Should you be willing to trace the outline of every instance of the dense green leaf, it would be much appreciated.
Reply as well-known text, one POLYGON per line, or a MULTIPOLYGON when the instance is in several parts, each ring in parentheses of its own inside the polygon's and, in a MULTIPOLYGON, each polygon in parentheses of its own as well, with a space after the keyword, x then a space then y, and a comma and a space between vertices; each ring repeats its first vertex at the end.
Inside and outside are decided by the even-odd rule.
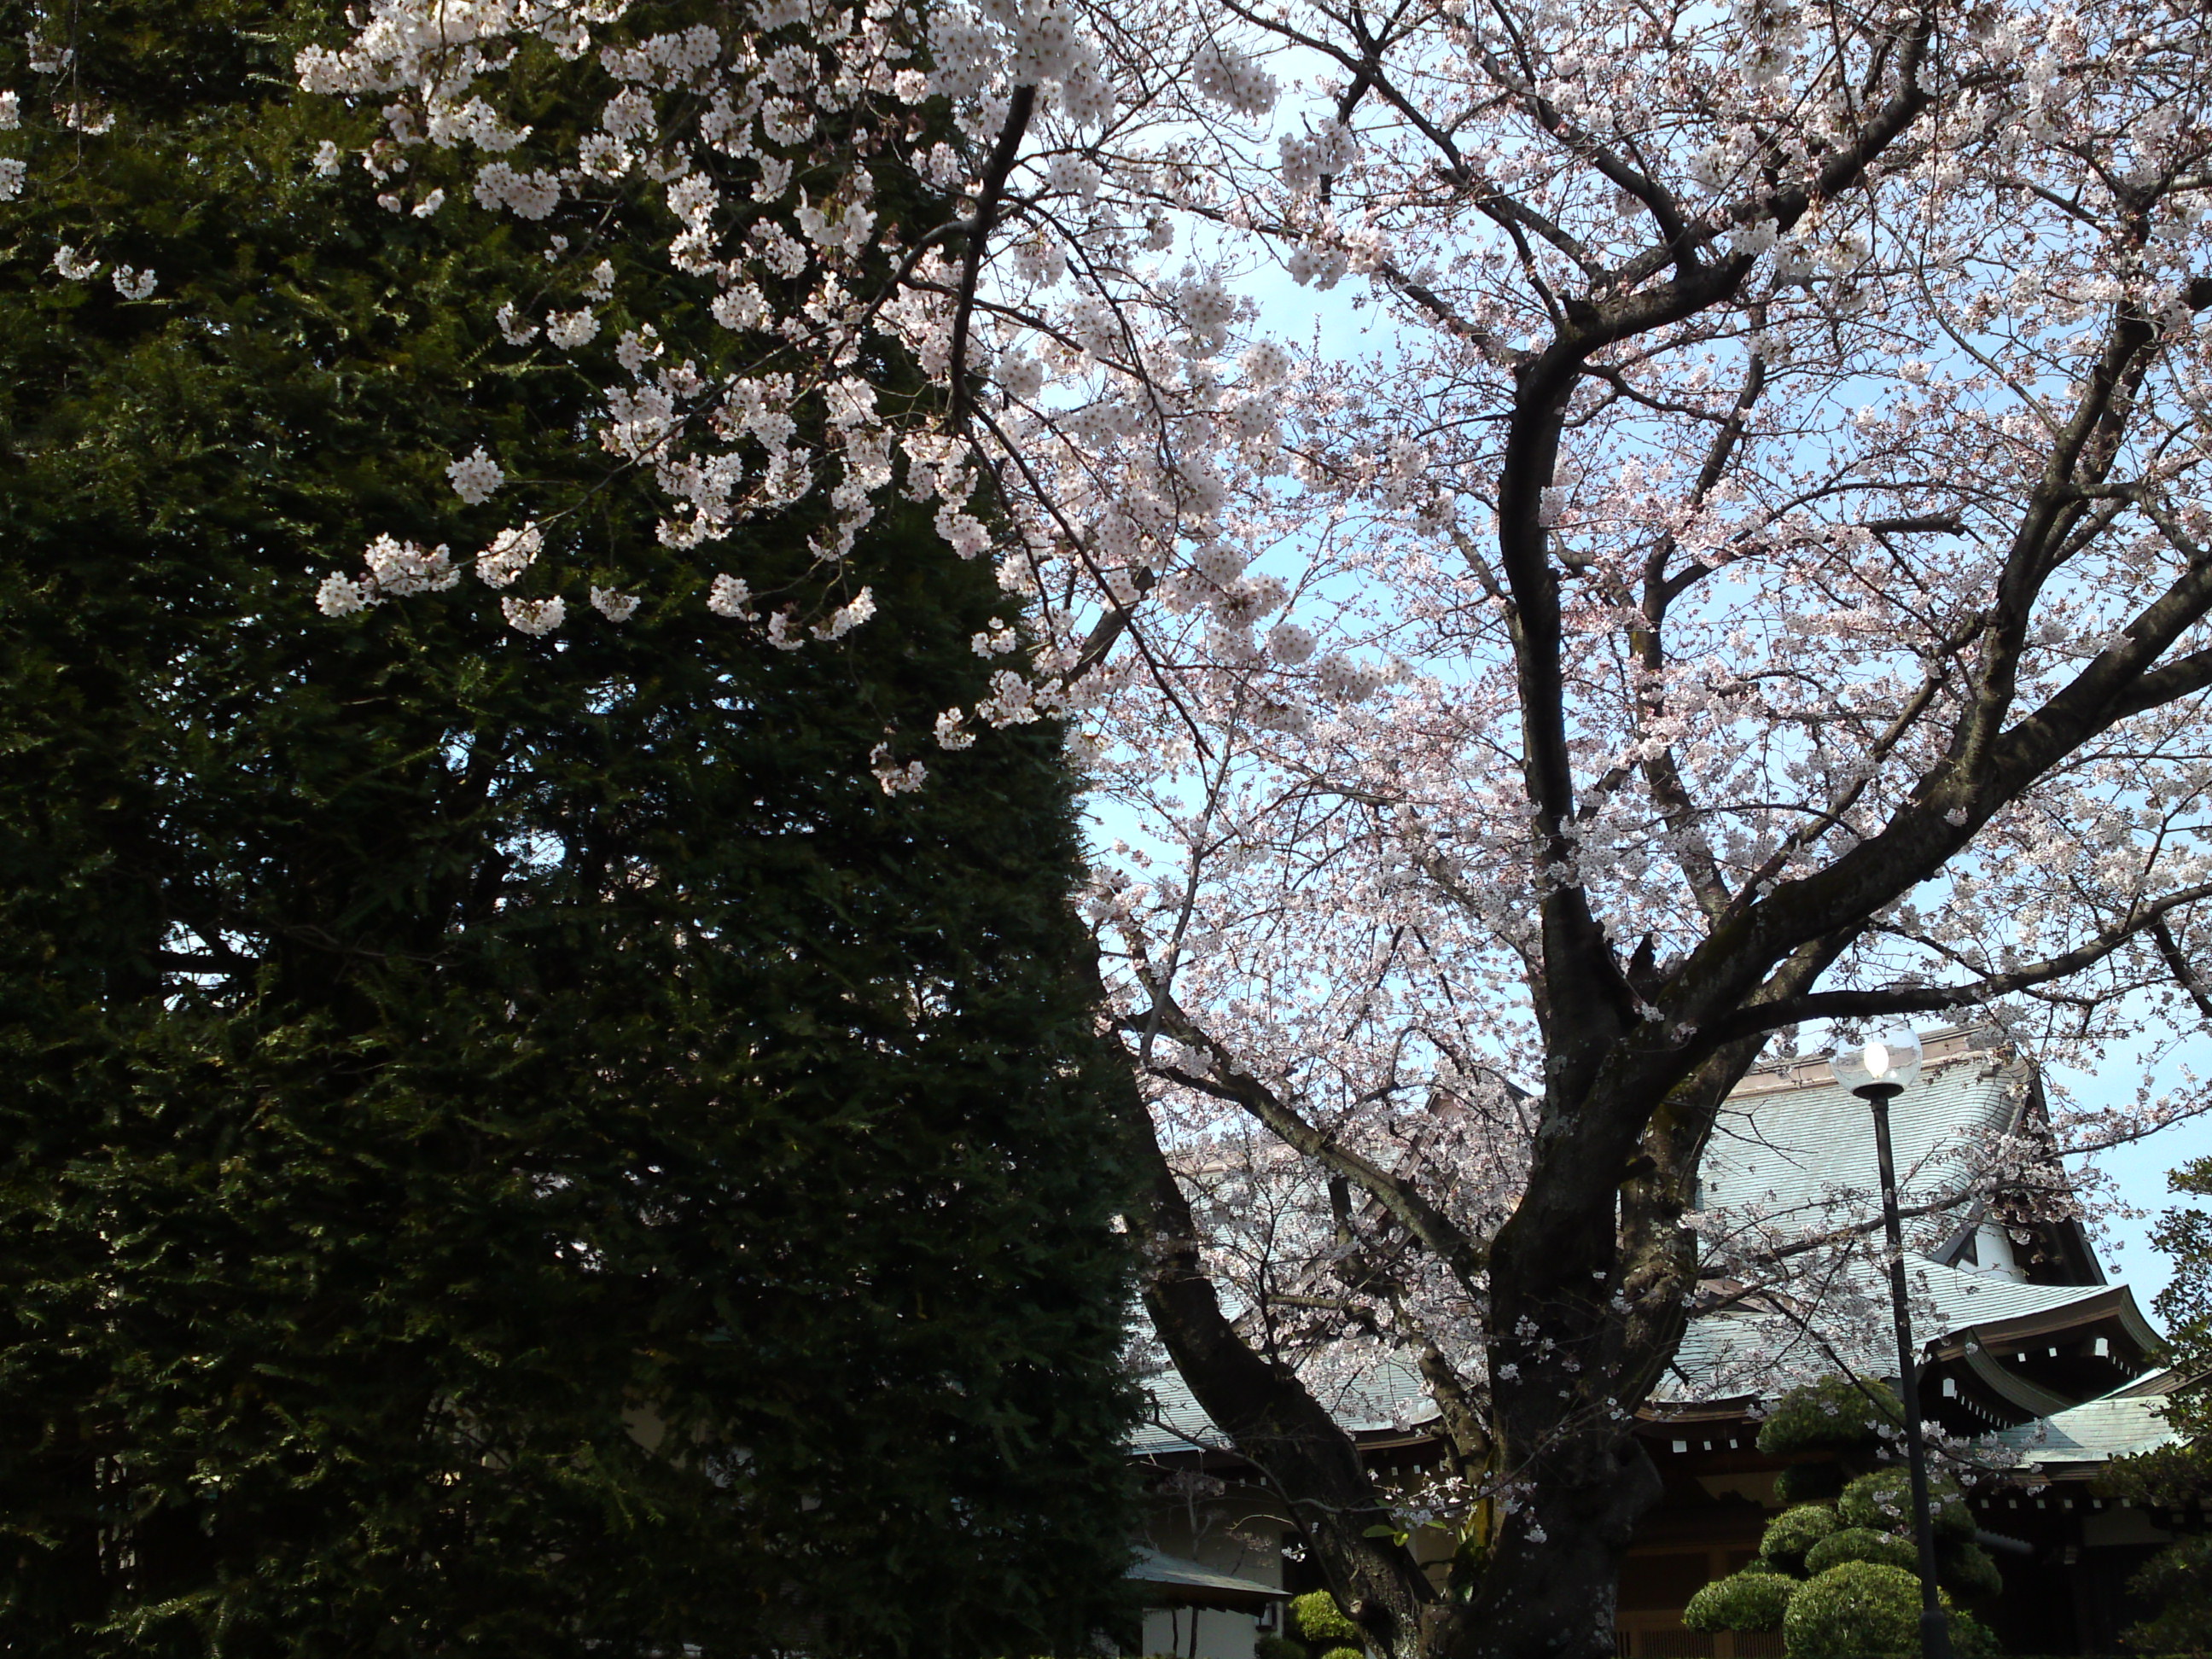
MULTIPOLYGON (((933 760, 933 787, 887 799, 865 769, 872 744, 983 689, 967 639, 1008 602, 913 514, 885 519, 850 562, 884 615, 836 647, 783 653, 707 610, 656 539, 648 489, 576 439, 595 393, 573 369, 501 349, 490 312, 544 279, 521 230, 454 209, 428 221, 379 210, 374 179, 315 175, 315 142, 372 112, 295 106, 289 60, 319 8, 256 0, 102 1, 71 9, 0 3, 0 84, 29 87, 25 31, 73 27, 77 73, 118 118, 106 136, 64 132, 41 104, 4 141, 33 166, 0 244, 0 1611, 12 1653, 93 1656, 833 1651, 942 1653, 1066 1650, 1115 1616, 1126 1537, 1119 1168, 1100 1094, 1128 1085, 1101 1054, 1067 894, 1076 857, 1058 732, 1041 724, 933 760), (334 621, 314 611, 313 585, 385 531, 471 552, 507 520, 453 494, 443 465, 480 441, 556 504, 564 568, 648 596, 621 629, 585 610, 550 641, 509 633, 474 581, 334 621), (63 243, 158 273, 151 300, 55 275, 63 243)), ((727 554, 762 588, 805 573, 805 524, 758 525, 727 554)), ((627 284, 661 281, 635 235, 610 244, 627 284)))

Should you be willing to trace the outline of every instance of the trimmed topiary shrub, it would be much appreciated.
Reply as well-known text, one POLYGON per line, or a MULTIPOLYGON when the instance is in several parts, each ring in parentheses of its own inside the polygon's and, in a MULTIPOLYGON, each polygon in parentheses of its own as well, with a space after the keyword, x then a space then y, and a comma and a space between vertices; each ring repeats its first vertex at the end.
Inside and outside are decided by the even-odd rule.
POLYGON ((1917 1652, 1921 1590, 1917 1577, 1905 1569, 1872 1561, 1846 1561, 1802 1585, 1789 1604, 1783 1626, 1790 1659, 1868 1659, 1917 1652))
POLYGON ((1366 1659, 1364 1650, 1358 1647, 1347 1645, 1328 1649, 1321 1656, 1321 1659, 1366 1659))
MULTIPOLYGON (((1837 1505, 1846 1524, 1882 1531, 1911 1528, 1912 1508, 1908 1471, 1901 1468, 1890 1468, 1853 1480, 1844 1490, 1837 1505)), ((1937 1534, 1970 1540, 1975 1527, 1964 1493, 1954 1482, 1939 1479, 1930 1482, 1929 1504, 1932 1523, 1937 1534)))
MULTIPOLYGON (((1908 1470, 1874 1468, 1902 1414, 1896 1394, 1889 1386, 1834 1376, 1793 1391, 1778 1403, 1758 1437, 1761 1451, 1803 1458, 1782 1470, 1775 1489, 1787 1506, 1767 1523, 1758 1556, 1737 1574, 1706 1585, 1692 1597, 1682 1617, 1688 1628, 1702 1632, 1783 1632, 1788 1659, 1906 1659, 1918 1651, 1921 1590, 1908 1470)), ((1996 1653, 1990 1632, 1967 1616, 1954 1612, 1942 1589, 1978 1599, 2002 1591, 1996 1564, 1972 1542, 1974 1524, 1964 1493, 1955 1482, 1938 1480, 1931 1486, 1930 1505, 1937 1540, 1937 1581, 1958 1659, 1983 1659, 1996 1653)))
POLYGON ((1842 1490, 1847 1473, 1835 1462, 1791 1464, 1782 1470, 1777 1480, 1777 1495, 1786 1505, 1835 1500, 1842 1490))
POLYGON ((1809 1451, 1839 1452, 1868 1449, 1880 1443, 1881 1430, 1902 1425, 1902 1409, 1895 1392, 1887 1383, 1834 1376, 1794 1390, 1783 1397, 1761 1428, 1757 1443, 1759 1450, 1771 1455, 1809 1451))
MULTIPOLYGON (((1919 1652, 1920 1581, 1914 1573, 1875 1561, 1846 1561, 1800 1586, 1784 1618, 1783 1628, 1789 1659, 1891 1659, 1919 1652)), ((1948 1632, 1957 1659, 1991 1659, 1997 1650, 1994 1637, 1977 1619, 1951 1610, 1945 1597, 1948 1632)))
POLYGON ((1939 1553, 1937 1576, 1940 1585, 1968 1601, 1979 1601, 1996 1596, 2003 1591, 2003 1581, 1996 1562, 1985 1550, 1973 1542, 1948 1542, 1939 1553))
POLYGON ((1255 1659, 1308 1659, 1307 1650, 1299 1644, 1279 1635, 1261 1635, 1256 1638, 1255 1644, 1255 1659))
POLYGON ((1959 1659, 1996 1659, 2001 1650, 1994 1633, 1978 1619, 1966 1613, 1954 1612, 1949 1616, 1948 1629, 1954 1656, 1959 1659))
POLYGON ((1694 1631, 1770 1631, 1780 1628, 1791 1599, 1803 1587, 1800 1581, 1771 1571, 1747 1570, 1732 1577, 1709 1583, 1692 1597, 1682 1616, 1685 1626, 1694 1631))
POLYGON ((1289 1606, 1298 1633, 1307 1643, 1332 1645, 1322 1659, 1335 1659, 1338 1646, 1349 1645, 1353 1649, 1353 1659, 1360 1659, 1358 1647, 1364 1634, 1336 1602, 1329 1592, 1324 1589, 1309 1592, 1293 1598, 1289 1606))
POLYGON ((1914 1542, 1891 1534, 1854 1526, 1839 1529, 1823 1539, 1806 1552, 1805 1565, 1808 1575, 1816 1576, 1847 1561, 1862 1560, 1897 1566, 1917 1574, 1917 1553, 1914 1542))
POLYGON ((1793 1567, 1801 1563, 1810 1547, 1839 1528, 1837 1512, 1823 1505, 1808 1504, 1787 1510, 1769 1524, 1761 1542, 1760 1553, 1770 1561, 1785 1567, 1793 1567))

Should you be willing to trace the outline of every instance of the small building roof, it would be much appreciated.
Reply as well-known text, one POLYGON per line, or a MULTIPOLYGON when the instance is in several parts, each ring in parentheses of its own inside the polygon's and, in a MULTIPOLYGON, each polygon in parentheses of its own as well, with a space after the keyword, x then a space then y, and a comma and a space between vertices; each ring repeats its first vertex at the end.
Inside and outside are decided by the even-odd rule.
POLYGON ((1256 1580, 1207 1568, 1195 1562, 1141 1547, 1126 1576, 1142 1585, 1139 1598, 1147 1606, 1188 1606, 1250 1612, 1289 1597, 1291 1592, 1256 1580))
POLYGON ((2176 1443, 2183 1437, 2165 1418, 2167 1396, 2182 1378, 2169 1371, 2128 1384, 2106 1395, 1999 1432, 1993 1438, 2019 1454, 2023 1466, 2053 1479, 2081 1478, 2112 1459, 2176 1443))

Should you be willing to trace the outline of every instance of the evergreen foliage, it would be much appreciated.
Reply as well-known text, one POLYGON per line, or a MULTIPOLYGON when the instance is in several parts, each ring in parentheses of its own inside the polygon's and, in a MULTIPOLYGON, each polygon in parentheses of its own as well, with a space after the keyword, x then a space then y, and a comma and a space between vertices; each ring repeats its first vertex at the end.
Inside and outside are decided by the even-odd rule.
POLYGON ((1786 1466, 1777 1474, 1777 1496, 1786 1504, 1831 1502, 1838 1496, 1848 1475, 1836 1462, 1826 1460, 1794 1463, 1786 1466))
MULTIPOLYGON (((1920 1580, 1909 1570, 1871 1561, 1854 1560, 1839 1565, 1804 1584, 1791 1599, 1782 1625, 1790 1659, 1876 1659, 1877 1656, 1905 1656, 1919 1651, 1920 1580)), ((1952 1613, 1948 1620, 1954 1652, 1961 1659, 1978 1659, 1994 1651, 1994 1643, 1985 1627, 1969 1614, 1952 1613)))
POLYGON ((1899 1535, 1856 1526, 1844 1528, 1826 1536, 1805 1553, 1804 1564, 1808 1576, 1817 1577, 1830 1567, 1849 1560, 1866 1560, 1897 1566, 1910 1571, 1917 1570, 1917 1549, 1911 1540, 1899 1535))
POLYGON ((1779 1473, 1776 1493, 1786 1504, 1833 1504, 1849 1480, 1875 1469, 1902 1424, 1902 1408, 1893 1389, 1881 1380, 1836 1375, 1794 1389, 1778 1402, 1762 1425, 1757 1444, 1767 1455, 1802 1456, 1779 1473))
POLYGON ((1307 1643, 1314 1644, 1336 1644, 1357 1646, 1362 1639, 1359 1628, 1340 1607, 1328 1590, 1306 1592, 1292 1599, 1289 1607, 1299 1636, 1307 1643))
MULTIPOLYGON (((2199 1207, 2179 1207, 2166 1212, 2154 1234, 2154 1243, 2172 1260, 2173 1275, 2154 1304, 2169 1331, 2170 1363, 2186 1375, 2196 1376, 2212 1370, 2212 1212, 2199 1207)), ((2170 1396, 2166 1416, 2196 1448, 2212 1443, 2212 1397, 2203 1387, 2191 1387, 2170 1396)), ((2201 1198, 2212 1197, 2212 1158, 2204 1158, 2173 1170, 2168 1180, 2173 1191, 2201 1198)))
MULTIPOLYGON (((1833 1503, 1798 1502, 1768 1522, 1757 1559, 1741 1572, 1705 1585, 1685 1609, 1685 1625, 1699 1631, 1783 1631, 1789 1659, 1870 1659, 1917 1651, 1921 1592, 1917 1546, 1911 1535, 1908 1474, 1893 1467, 1844 1476, 1884 1443, 1880 1401, 1866 1411, 1853 1412, 1850 1402, 1868 1397, 1846 1379, 1830 1378, 1794 1392, 1779 1403, 1759 1443, 1764 1450, 1827 1455, 1791 1470, 1832 1471, 1833 1503)), ((1973 1526, 1964 1497, 1954 1482, 1938 1480, 1930 1489, 1937 1523, 1938 1583, 1969 1596, 1995 1595, 2002 1587, 1995 1563, 1972 1541, 1973 1526)), ((1991 1638, 1969 1614, 1949 1614, 1954 1649, 1965 1659, 1992 1651, 1991 1638)))
MULTIPOLYGON (((2166 1416, 2184 1437, 2179 1443, 2112 1462, 2099 1482, 2104 1493, 2180 1513, 2212 1505, 2212 1407, 2200 1379, 2212 1370, 2212 1215, 2199 1208, 2176 1208, 2165 1213, 2153 1239, 2173 1262, 2173 1276, 2155 1304, 2170 1333, 2169 1363, 2197 1382, 2167 1397, 2166 1416)), ((2157 1609, 2152 1617, 2124 1633, 2130 1644, 2145 1651, 2177 1654, 2212 1653, 2212 1539, 2201 1534, 2184 1537, 2148 1561, 2130 1585, 2157 1609)), ((2212 1158, 2175 1169, 2169 1179, 2173 1191, 2212 1197, 2212 1158)))
POLYGON ((1745 1571, 1705 1584, 1691 1599, 1682 1615, 1685 1626, 1697 1632, 1764 1632, 1779 1629, 1790 1602, 1803 1582, 1779 1573, 1745 1571))
POLYGON ((1769 1523, 1761 1540, 1760 1554, 1769 1561, 1788 1568, 1802 1565, 1808 1550, 1838 1529, 1838 1523, 1835 1509, 1813 1504, 1788 1509, 1769 1523))
POLYGON ((1938 1540, 1938 1580, 1942 1588, 1969 1601, 1987 1601, 2002 1594, 2003 1578, 1993 1556, 1978 1544, 1969 1541, 1944 1544, 1938 1540))
MULTIPOLYGON (((527 293, 542 264, 514 223, 382 213, 372 179, 314 175, 315 128, 289 103, 290 54, 324 7, 270 0, 95 0, 70 11, 80 76, 117 118, 106 136, 65 132, 40 108, 5 142, 34 163, 0 262, 0 1624, 23 1656, 565 1655, 1067 1651, 1121 1616, 1129 1391, 1117 1368, 1126 1271, 1109 1225, 1122 1192, 1100 1092, 1127 1085, 1099 1046, 1067 892, 1076 854, 1057 732, 1039 725, 936 760, 931 790, 887 799, 864 769, 876 738, 983 689, 968 639, 1009 602, 914 514, 884 523, 853 562, 896 617, 827 652, 774 653, 706 611, 655 539, 645 491, 575 444, 591 388, 569 369, 495 349, 486 296, 527 293), (587 612, 553 641, 501 632, 476 584, 335 623, 313 612, 313 581, 389 527, 479 547, 501 520, 447 487, 445 462, 489 436, 507 467, 574 485, 562 530, 653 598, 620 629, 587 612), (64 243, 158 273, 150 300, 48 270, 64 243)), ((756 574, 802 570, 805 525, 763 526, 730 556, 756 574)), ((54 33, 53 8, 0 3, 0 85, 21 84, 26 30, 54 33)), ((625 283, 658 280, 610 236, 625 283)))
POLYGON ((1903 1424, 1902 1407, 1893 1389, 1884 1381, 1833 1375, 1793 1390, 1779 1401, 1761 1426, 1757 1443, 1760 1450, 1771 1455, 1818 1451, 1869 1464, 1885 1443, 1885 1434, 1894 1434, 1903 1424))
POLYGON ((2212 1650, 2212 1538, 2201 1534, 2182 1539, 2154 1556, 2131 1579, 2130 1588, 2155 1606, 2156 1613, 2125 1632, 2127 1641, 2138 1650, 2168 1655, 2200 1655, 2212 1650))
MULTIPOLYGON (((1847 1524, 1856 1528, 1910 1530, 1912 1516, 1910 1471, 1893 1466, 1849 1481, 1839 1495, 1837 1510, 1847 1524)), ((1929 1480, 1928 1504, 1933 1528, 1939 1538, 1969 1539, 1975 1528, 1966 1496, 1955 1482, 1937 1475, 1929 1480)))

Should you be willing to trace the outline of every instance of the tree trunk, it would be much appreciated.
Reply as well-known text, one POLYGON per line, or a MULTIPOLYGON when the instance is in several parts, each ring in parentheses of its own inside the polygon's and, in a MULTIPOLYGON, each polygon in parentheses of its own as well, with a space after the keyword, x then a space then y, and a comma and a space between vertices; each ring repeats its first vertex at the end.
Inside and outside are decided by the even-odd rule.
POLYGON ((1597 1428, 1580 1436, 1564 1437, 1534 1462, 1524 1504, 1501 1531, 1473 1600, 1441 1625, 1427 1659, 1611 1659, 1615 1652, 1614 1617, 1620 1565, 1637 1520, 1660 1498, 1661 1484, 1656 1470, 1636 1438, 1624 1429, 1597 1428))
MULTIPOLYGON (((1751 1040, 1711 1053, 1683 1076, 1678 1057, 1653 1052, 1609 1067, 1581 1054, 1581 1094, 1555 1085, 1525 1196, 1488 1253, 1489 1410, 1445 1413, 1439 1429, 1461 1470, 1505 1484, 1486 1550, 1462 1554, 1441 1592, 1389 1533, 1390 1507, 1349 1438, 1292 1372, 1258 1353, 1222 1310, 1200 1258, 1194 1221, 1147 1117, 1132 1122, 1152 1168, 1152 1205, 1137 1224, 1150 1258, 1146 1307, 1177 1369, 1208 1415, 1281 1496, 1337 1600, 1364 1631, 1370 1652, 1393 1659, 1613 1659, 1619 1572, 1637 1522, 1661 1496, 1659 1475, 1632 1431, 1633 1412, 1669 1358, 1683 1326, 1685 1294, 1696 1276, 1696 1242, 1679 1224, 1714 1112, 1757 1050, 1751 1040)), ((1453 1382, 1448 1358, 1431 1356, 1453 1382)))

